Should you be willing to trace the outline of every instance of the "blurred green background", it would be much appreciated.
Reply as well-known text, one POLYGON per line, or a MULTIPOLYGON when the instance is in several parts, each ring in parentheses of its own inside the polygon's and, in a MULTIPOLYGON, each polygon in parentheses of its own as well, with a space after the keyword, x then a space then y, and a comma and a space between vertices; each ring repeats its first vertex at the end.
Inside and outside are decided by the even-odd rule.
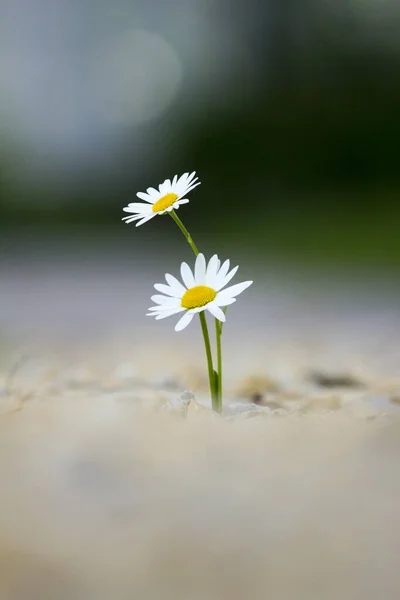
MULTIPOLYGON (((182 172, 196 170, 203 184, 190 195, 191 203, 180 215, 199 240, 206 235, 210 247, 219 242, 246 248, 262 260, 288 260, 295 264, 352 265, 363 267, 396 268, 400 265, 399 143, 400 135, 400 6, 396 0, 281 0, 249 1, 157 0, 153 2, 116 0, 112 4, 97 0, 2 0, 0 26, 0 208, 1 236, 15 241, 6 248, 12 252, 27 240, 48 240, 48 250, 55 239, 101 241, 104 249, 127 237, 139 249, 144 232, 121 224, 123 206, 135 199, 135 193, 182 172)), ((152 240, 176 239, 178 233, 161 218, 150 222, 152 240)))

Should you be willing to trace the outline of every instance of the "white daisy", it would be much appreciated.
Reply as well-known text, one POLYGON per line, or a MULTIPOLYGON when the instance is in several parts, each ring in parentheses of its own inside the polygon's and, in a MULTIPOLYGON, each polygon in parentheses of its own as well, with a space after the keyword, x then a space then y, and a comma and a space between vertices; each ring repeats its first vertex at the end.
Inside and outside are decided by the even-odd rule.
POLYGON ((147 188, 146 193, 142 192, 137 193, 138 198, 144 201, 140 203, 131 203, 123 209, 126 212, 133 213, 133 215, 122 218, 127 224, 137 220, 136 226, 140 226, 157 215, 163 214, 177 208, 181 205, 189 202, 189 200, 183 197, 200 184, 197 177, 195 177, 195 172, 190 173, 184 173, 180 178, 176 174, 172 181, 167 179, 160 185, 158 191, 153 188, 147 188))
POLYGON ((225 321, 225 313, 220 309, 236 301, 236 297, 254 282, 248 281, 223 289, 234 276, 238 269, 238 265, 229 271, 231 261, 227 260, 222 264, 217 255, 212 256, 207 266, 204 254, 199 254, 196 259, 194 274, 186 262, 181 263, 181 275, 183 284, 176 278, 169 274, 165 274, 166 284, 154 284, 155 289, 163 294, 150 297, 156 306, 150 307, 147 316, 154 316, 158 320, 183 312, 185 313, 175 327, 175 331, 181 331, 191 322, 195 314, 207 309, 214 317, 223 322, 225 321))

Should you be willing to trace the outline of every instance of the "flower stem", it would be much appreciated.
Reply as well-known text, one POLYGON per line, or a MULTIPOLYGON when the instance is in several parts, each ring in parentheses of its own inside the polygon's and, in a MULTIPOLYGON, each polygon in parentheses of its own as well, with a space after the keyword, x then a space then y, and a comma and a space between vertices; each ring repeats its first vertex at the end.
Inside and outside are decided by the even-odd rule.
POLYGON ((217 412, 221 412, 218 409, 218 403, 217 392, 215 382, 215 377, 214 373, 212 357, 210 341, 206 319, 204 311, 199 313, 199 314, 205 346, 207 361, 208 368, 210 389, 211 395, 212 405, 212 409, 217 412))
POLYGON ((199 252, 190 234, 174 210, 172 210, 169 214, 173 219, 181 230, 191 247, 196 257, 198 256, 199 252))
MULTIPOLYGON (((204 312, 200 312, 199 315, 202 329, 206 352, 210 386, 210 390, 213 410, 220 413, 222 412, 222 367, 221 344, 221 340, 220 340, 222 329, 217 318, 216 321, 217 348, 218 362, 218 373, 214 372, 209 334, 206 318, 204 312)), ((172 210, 169 214, 181 230, 194 253, 197 258, 199 251, 190 234, 174 210, 172 210)))
POLYGON ((216 340, 217 356, 217 367, 218 371, 217 384, 217 388, 216 390, 218 407, 217 408, 217 412, 222 413, 222 354, 221 345, 222 323, 217 319, 215 319, 216 340))

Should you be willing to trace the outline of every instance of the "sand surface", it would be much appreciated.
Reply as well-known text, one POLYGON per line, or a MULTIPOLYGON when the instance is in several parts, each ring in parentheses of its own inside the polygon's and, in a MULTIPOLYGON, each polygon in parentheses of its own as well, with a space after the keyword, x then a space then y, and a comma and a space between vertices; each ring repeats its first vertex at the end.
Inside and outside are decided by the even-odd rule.
MULTIPOLYGON (((209 409, 205 363, 197 325, 178 335, 173 330, 173 318, 157 323, 144 317, 152 287, 164 265, 142 265, 87 258, 81 263, 10 262, 2 268, 1 315, 0 477, 2 482, 0 521, 0 600, 238 599, 339 600, 397 599, 400 593, 399 556, 400 439, 399 298, 390 283, 340 277, 312 278, 258 268, 256 283, 245 298, 230 309, 225 335, 225 409, 223 417, 214 416, 209 409), (196 397, 181 395, 188 388, 196 397)), ((244 263, 242 278, 249 278, 252 266, 244 263)))

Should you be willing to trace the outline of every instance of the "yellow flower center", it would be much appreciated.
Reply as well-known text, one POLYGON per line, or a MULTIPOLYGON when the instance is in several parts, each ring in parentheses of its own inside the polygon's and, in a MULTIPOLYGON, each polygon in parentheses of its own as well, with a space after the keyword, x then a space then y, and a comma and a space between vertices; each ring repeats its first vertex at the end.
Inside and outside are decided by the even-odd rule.
POLYGON ((172 206, 178 197, 178 195, 174 193, 168 193, 162 197, 156 202, 153 204, 152 209, 153 212, 158 212, 166 210, 168 207, 172 206))
POLYGON ((193 287, 187 290, 183 296, 181 302, 181 306, 187 309, 191 309, 200 307, 204 306, 215 299, 217 293, 210 287, 201 285, 193 287))

